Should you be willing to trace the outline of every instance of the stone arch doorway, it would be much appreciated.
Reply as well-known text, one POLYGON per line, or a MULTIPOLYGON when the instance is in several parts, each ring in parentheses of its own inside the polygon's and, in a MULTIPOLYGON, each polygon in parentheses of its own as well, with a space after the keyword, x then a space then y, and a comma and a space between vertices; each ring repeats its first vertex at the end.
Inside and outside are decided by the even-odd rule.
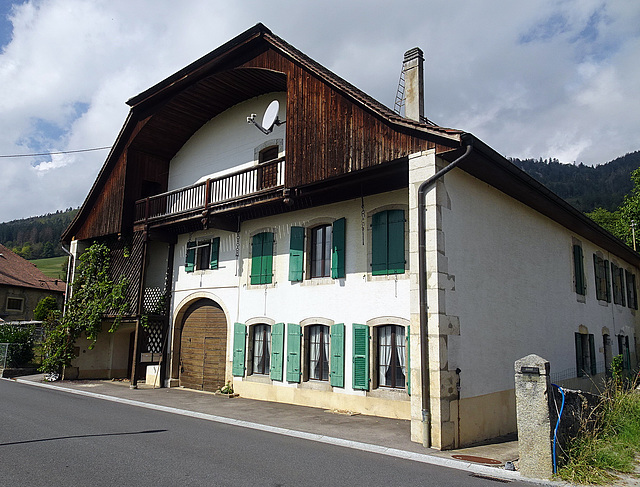
POLYGON ((199 299, 188 307, 184 314, 182 322, 180 342, 179 385, 191 389, 210 391, 213 392, 225 384, 225 380, 227 332, 227 322, 225 313, 219 305, 210 299, 199 299))

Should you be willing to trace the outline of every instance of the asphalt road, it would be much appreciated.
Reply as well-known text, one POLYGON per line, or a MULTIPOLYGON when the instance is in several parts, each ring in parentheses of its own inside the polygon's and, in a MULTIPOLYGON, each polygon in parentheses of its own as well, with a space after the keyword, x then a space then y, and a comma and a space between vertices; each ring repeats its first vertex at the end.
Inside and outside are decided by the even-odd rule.
MULTIPOLYGON (((466 472, 320 443, 101 400, 4 380, 0 380, 0 486, 181 486, 361 486, 409 486, 418 485, 441 486, 497 486, 498 481, 475 477, 466 472)), ((524 482, 509 482, 514 486, 531 484, 524 482)))

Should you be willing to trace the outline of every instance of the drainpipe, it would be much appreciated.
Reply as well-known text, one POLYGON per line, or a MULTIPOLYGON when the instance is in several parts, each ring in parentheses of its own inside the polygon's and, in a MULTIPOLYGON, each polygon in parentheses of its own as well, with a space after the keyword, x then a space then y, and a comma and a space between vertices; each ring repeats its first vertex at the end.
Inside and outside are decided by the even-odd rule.
POLYGON ((73 254, 71 253, 69 249, 65 248, 61 241, 61 248, 69 257, 67 269, 67 273, 65 285, 65 293, 63 307, 63 317, 66 312, 67 304, 69 297, 70 286, 70 282, 71 276, 70 277, 71 268, 71 264, 74 258, 73 254))
POLYGON ((425 235, 426 225, 426 193, 436 182, 465 159, 472 151, 472 139, 468 139, 465 153, 421 184, 418 190, 418 239, 419 247, 418 254, 419 292, 421 360, 421 373, 423 382, 422 401, 422 418, 424 426, 423 446, 431 447, 430 387, 429 366, 429 353, 427 341, 428 334, 427 319, 427 313, 428 309, 427 302, 426 269, 426 239, 425 235))

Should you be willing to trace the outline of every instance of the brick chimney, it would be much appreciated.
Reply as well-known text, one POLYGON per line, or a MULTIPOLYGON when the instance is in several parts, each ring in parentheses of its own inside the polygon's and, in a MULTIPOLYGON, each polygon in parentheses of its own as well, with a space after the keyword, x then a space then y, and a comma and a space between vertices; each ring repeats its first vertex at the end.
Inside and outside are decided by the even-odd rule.
POLYGON ((405 78, 405 117, 419 122, 424 115, 424 83, 423 62, 424 64, 423 51, 417 47, 407 51, 404 55, 403 67, 405 78))

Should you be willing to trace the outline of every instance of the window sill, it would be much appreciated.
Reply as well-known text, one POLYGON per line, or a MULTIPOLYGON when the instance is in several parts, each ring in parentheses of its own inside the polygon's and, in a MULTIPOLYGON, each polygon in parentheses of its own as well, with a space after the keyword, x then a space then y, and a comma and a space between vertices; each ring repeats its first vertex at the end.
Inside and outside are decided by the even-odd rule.
POLYGON ((394 400, 402 400, 409 401, 410 397, 407 392, 406 388, 400 389, 396 389, 380 387, 370 391, 367 395, 374 398, 394 400))
POLYGON ((316 278, 304 279, 301 283, 302 286, 310 286, 327 285, 331 285, 335 283, 337 281, 330 277, 320 277, 316 278))
POLYGON ((405 280, 409 278, 409 273, 406 269, 405 272, 401 274, 392 274, 378 275, 374 275, 370 272, 367 273, 367 281, 372 282, 386 281, 405 280))
POLYGON ((301 382, 299 386, 302 389, 306 389, 320 391, 324 391, 331 392, 332 388, 329 381, 324 381, 311 379, 306 381, 301 382))
POLYGON ((243 381, 260 383, 267 384, 272 384, 272 380, 269 375, 255 374, 251 374, 243 378, 243 381))

